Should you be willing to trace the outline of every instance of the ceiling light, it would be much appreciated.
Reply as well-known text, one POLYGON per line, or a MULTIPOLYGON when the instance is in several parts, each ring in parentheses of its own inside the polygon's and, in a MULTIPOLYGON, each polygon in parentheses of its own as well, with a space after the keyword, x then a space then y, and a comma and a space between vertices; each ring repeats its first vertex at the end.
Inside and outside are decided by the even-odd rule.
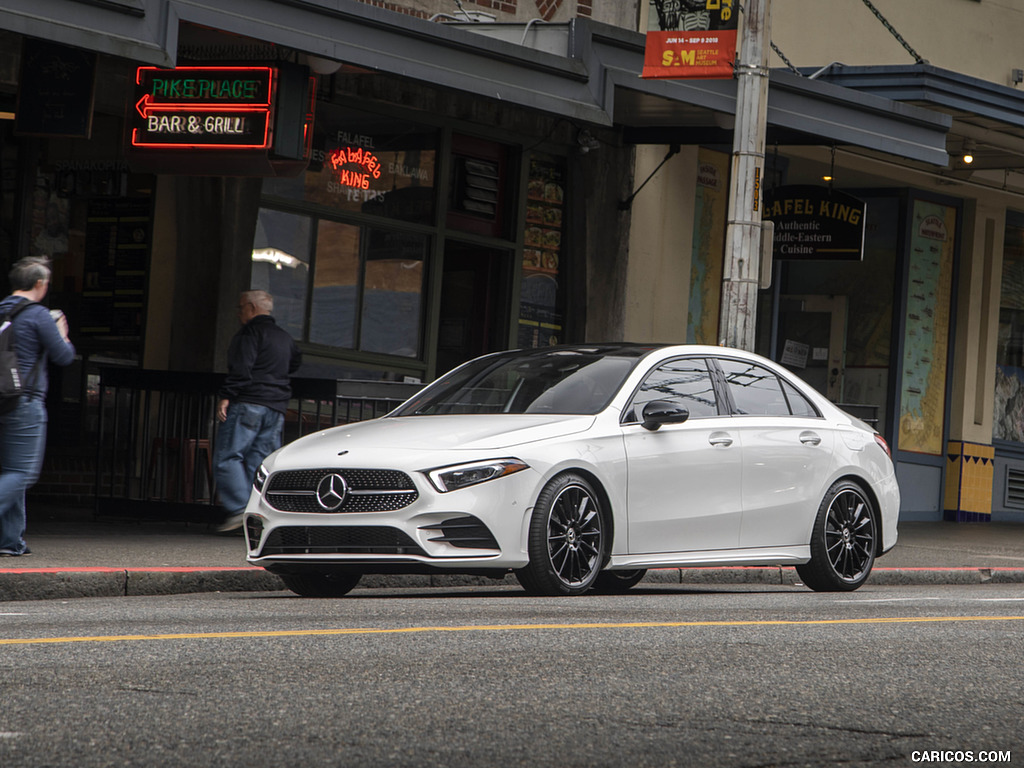
POLYGON ((964 139, 962 147, 963 149, 962 163, 969 165, 973 163, 975 158, 974 153, 977 147, 973 139, 964 139))

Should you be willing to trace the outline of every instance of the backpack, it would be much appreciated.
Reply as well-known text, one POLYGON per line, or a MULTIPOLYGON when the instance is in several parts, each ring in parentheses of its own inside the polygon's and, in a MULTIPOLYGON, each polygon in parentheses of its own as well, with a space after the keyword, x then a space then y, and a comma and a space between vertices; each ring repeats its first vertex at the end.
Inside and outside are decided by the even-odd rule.
MULTIPOLYGON (((0 414, 10 413, 17 405, 24 388, 20 378, 17 355, 14 348, 14 333, 13 320, 21 312, 28 307, 38 303, 30 301, 24 301, 6 312, 0 325, 0 414)), ((30 379, 34 378, 36 368, 34 368, 30 379)))

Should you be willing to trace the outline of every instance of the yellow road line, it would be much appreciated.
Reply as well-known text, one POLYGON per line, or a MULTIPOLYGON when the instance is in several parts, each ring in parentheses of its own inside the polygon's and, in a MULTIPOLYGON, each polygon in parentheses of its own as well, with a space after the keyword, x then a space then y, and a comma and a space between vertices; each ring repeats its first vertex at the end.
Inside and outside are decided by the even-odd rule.
POLYGON ((856 619, 733 621, 580 623, 442 626, 429 626, 394 628, 348 628, 297 630, 185 633, 38 638, 18 638, 0 639, 0 645, 56 644, 167 640, 259 638, 391 634, 578 629, 684 628, 717 627, 751 627, 886 624, 1024 621, 1024 616, 952 616, 948 617, 879 617, 856 619))

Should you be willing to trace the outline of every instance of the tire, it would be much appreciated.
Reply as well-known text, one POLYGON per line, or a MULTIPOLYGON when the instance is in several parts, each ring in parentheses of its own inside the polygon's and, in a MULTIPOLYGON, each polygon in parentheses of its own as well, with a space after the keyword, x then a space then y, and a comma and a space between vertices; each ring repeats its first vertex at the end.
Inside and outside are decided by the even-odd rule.
POLYGON ((624 593, 640 582, 646 574, 646 569, 630 570, 602 571, 598 576, 595 582, 594 590, 601 593, 609 594, 624 593))
POLYGON ((361 577, 359 573, 305 573, 301 574, 280 574, 286 587, 295 593, 303 597, 322 598, 342 597, 351 591, 358 583, 361 577))
POLYGON ((850 481, 839 481, 830 488, 821 503, 813 526, 810 544, 811 558, 808 563, 795 567, 805 585, 815 591, 853 591, 862 585, 869 576, 875 559, 878 531, 877 514, 869 498, 860 485, 850 481))
POLYGON ((573 473, 565 473, 552 479, 539 494, 530 525, 528 545, 529 562, 526 567, 516 572, 517 579, 527 592, 537 595, 567 596, 584 594, 593 587, 605 562, 605 519, 599 497, 587 479, 573 473))

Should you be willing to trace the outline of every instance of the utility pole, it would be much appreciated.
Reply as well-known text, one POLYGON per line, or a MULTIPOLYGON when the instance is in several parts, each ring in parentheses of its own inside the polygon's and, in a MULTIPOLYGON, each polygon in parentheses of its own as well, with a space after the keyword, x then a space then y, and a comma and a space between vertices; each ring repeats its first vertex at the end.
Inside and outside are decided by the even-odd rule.
POLYGON ((762 229, 761 190, 763 179, 768 82, 768 55, 770 36, 770 0, 745 0, 743 8, 743 26, 737 76, 737 97, 720 315, 719 338, 723 345, 753 351, 755 338, 757 292, 759 287, 762 229))

